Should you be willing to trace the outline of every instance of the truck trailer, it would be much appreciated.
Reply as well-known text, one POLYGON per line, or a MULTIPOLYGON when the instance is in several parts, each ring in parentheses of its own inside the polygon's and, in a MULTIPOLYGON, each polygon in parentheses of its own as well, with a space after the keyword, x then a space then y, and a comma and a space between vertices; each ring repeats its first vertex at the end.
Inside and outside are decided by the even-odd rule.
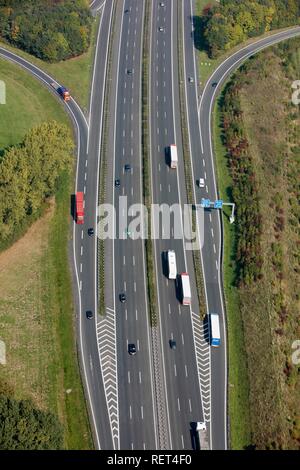
POLYGON ((170 166, 172 169, 176 169, 177 168, 178 160, 177 148, 176 145, 171 144, 169 149, 170 155, 170 166))
POLYGON ((76 195, 76 213, 75 217, 77 225, 78 224, 83 224, 84 222, 84 197, 83 192, 77 192, 76 195))
POLYGON ((182 304, 185 305, 190 305, 191 303, 191 292, 189 274, 187 273, 181 273, 180 277, 181 289, 181 296, 182 304))
POLYGON ((210 320, 210 340, 211 346, 216 347, 220 346, 220 330, 219 315, 215 313, 211 313, 209 316, 210 320))
POLYGON ((191 423, 192 431, 193 445, 193 449, 196 450, 209 450, 208 436, 207 434, 206 423, 204 422, 193 422, 195 423, 191 423))
POLYGON ((176 255, 175 253, 176 252, 172 250, 168 250, 167 254, 168 264, 168 278, 171 279, 176 279, 177 275, 176 255))

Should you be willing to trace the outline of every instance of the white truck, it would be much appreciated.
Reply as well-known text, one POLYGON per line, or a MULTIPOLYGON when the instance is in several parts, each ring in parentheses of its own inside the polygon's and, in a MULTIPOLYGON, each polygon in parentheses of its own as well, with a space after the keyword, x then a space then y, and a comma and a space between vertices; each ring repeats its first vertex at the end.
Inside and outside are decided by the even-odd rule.
POLYGON ((175 251, 171 250, 168 250, 167 254, 168 264, 168 278, 171 279, 176 279, 177 273, 176 256, 175 251))
POLYGON ((191 292, 189 274, 187 273, 181 273, 180 279, 181 283, 181 294, 182 304, 185 305, 190 305, 191 303, 191 292))
POLYGON ((172 144, 169 149, 170 155, 170 166, 172 169, 176 169, 177 168, 178 160, 177 148, 176 145, 172 144))
POLYGON ((205 422, 197 422, 195 428, 196 446, 197 450, 209 450, 208 436, 205 422))

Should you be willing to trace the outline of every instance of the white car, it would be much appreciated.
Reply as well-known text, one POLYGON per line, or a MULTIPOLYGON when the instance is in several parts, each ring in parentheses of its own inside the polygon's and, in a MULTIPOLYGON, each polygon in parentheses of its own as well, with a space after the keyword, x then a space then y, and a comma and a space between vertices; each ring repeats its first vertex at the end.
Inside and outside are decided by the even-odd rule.
POLYGON ((160 2, 160 7, 164 7, 165 6, 164 2, 160 2))
POLYGON ((160 33, 161 32, 165 31, 164 30, 164 29, 161 25, 159 28, 160 33))
POLYGON ((189 78, 188 76, 188 80, 190 83, 194 83, 194 78, 190 76, 189 78))
POLYGON ((205 186, 205 182, 204 178, 199 178, 198 184, 200 188, 204 188, 205 186))

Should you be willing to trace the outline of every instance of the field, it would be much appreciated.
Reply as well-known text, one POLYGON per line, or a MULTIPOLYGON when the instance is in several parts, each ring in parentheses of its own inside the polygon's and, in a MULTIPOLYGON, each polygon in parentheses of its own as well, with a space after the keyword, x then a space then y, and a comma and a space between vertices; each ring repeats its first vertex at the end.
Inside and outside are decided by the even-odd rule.
MULTIPOLYGON (((48 409, 59 416, 64 428, 65 447, 69 449, 92 449, 92 443, 77 360, 75 341, 75 318, 67 248, 69 241, 69 211, 70 196, 73 186, 73 180, 65 175, 61 179, 56 196, 51 202, 43 217, 32 225, 25 235, 7 250, 0 254, 0 320, 1 340, 5 342, 7 364, 0 367, 0 384, 2 391, 8 391, 17 399, 31 398, 37 407, 48 409)), ((58 101, 32 78, 18 67, 0 60, 0 78, 5 81, 7 89, 7 105, 0 105, 0 149, 19 143, 30 128, 44 120, 53 119, 68 123, 68 118, 58 101)))
POLYGON ((15 48, 1 42, 0 45, 26 59, 30 62, 36 65, 49 74, 59 82, 69 88, 72 95, 78 102, 86 113, 88 109, 89 92, 91 80, 91 74, 96 41, 96 33, 100 18, 98 15, 93 22, 92 33, 92 39, 89 51, 78 57, 57 63, 51 64, 44 62, 27 53, 15 48))
MULTIPOLYGON (((260 54, 234 79, 240 86, 238 97, 243 111, 242 120, 249 144, 249 150, 255 172, 263 230, 259 242, 263 258, 259 282, 253 282, 237 287, 235 278, 237 233, 234 226, 230 226, 224 217, 224 280, 229 332, 229 399, 231 442, 232 449, 240 449, 250 447, 276 449, 299 449, 299 398, 300 391, 299 368, 292 363, 292 343, 299 335, 299 297, 297 293, 299 284, 299 224, 297 204, 297 189, 299 178, 299 142, 297 138, 298 115, 291 103, 291 86, 299 60, 300 43, 291 41, 284 51, 279 46, 260 54)), ((220 109, 217 103, 214 116, 215 151, 220 195, 227 199, 231 197, 232 182, 226 156, 228 152, 223 145, 220 109)))
POLYGON ((28 130, 39 123, 52 119, 56 119, 61 122, 68 124, 68 118, 62 107, 58 103, 49 92, 27 73, 20 68, 0 58, 0 79, 4 81, 6 85, 6 105, 0 105, 0 151, 9 146, 19 143, 22 139, 28 130))

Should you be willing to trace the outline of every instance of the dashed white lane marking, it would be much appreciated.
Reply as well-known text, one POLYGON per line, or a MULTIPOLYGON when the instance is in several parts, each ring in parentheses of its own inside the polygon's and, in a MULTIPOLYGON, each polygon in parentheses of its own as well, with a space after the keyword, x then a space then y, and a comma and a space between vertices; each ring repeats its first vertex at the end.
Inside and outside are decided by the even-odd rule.
POLYGON ((217 260, 215 261, 216 265, 216 269, 218 270, 218 264, 217 260))
POLYGON ((177 371, 176 364, 174 364, 174 374, 176 378, 177 376, 177 371))
MULTIPOLYGON (((132 420, 132 408, 130 404, 129 408, 129 412, 130 420, 132 420)), ((132 445, 133 447, 133 444, 132 445)))
POLYGON ((216 247, 214 243, 213 246, 214 252, 216 255, 216 247))
POLYGON ((85 173, 84 180, 85 178, 85 182, 87 178, 87 173, 85 173))
POLYGON ((85 163, 85 167, 89 166, 88 165, 88 160, 86 160, 85 163))
POLYGON ((84 186, 84 196, 86 193, 86 186, 84 186))
POLYGON ((169 314, 171 314, 171 307, 169 303, 168 306, 169 314))
POLYGON ((188 374, 187 367, 185 364, 185 376, 188 377, 188 374))
POLYGON ((177 400, 178 409, 179 413, 181 410, 180 405, 180 401, 178 397, 177 400))
POLYGON ((83 239, 84 233, 82 229, 81 234, 81 239, 83 239))
POLYGON ((141 419, 143 420, 144 419, 143 406, 141 406, 141 419))
POLYGON ((82 273, 82 263, 80 263, 80 273, 82 273))
POLYGON ((138 321, 138 312, 136 308, 135 313, 136 321, 138 321))
POLYGON ((185 447, 184 442, 184 438, 182 434, 181 437, 182 446, 183 450, 185 447))
POLYGON ((128 382, 130 385, 130 371, 128 371, 128 382))
POLYGON ((135 256, 133 254, 133 266, 135 266, 135 256))
POLYGON ((83 246, 81 246, 81 257, 83 254, 83 246))
POLYGON ((184 344, 184 336, 182 332, 181 337, 183 346, 184 344))
POLYGON ((203 157, 203 165, 205 168, 205 161, 203 157))
POLYGON ((141 385, 142 381, 142 375, 140 370, 139 372, 139 382, 141 385))
POLYGON ((213 238, 214 236, 214 231, 212 227, 211 229, 211 234, 213 238))
POLYGON ((126 258, 124 254, 123 259, 123 264, 125 267, 126 263, 126 258))
POLYGON ((136 282, 134 280, 134 292, 136 292, 136 282))
POLYGON ((211 214, 209 214, 210 224, 212 222, 212 218, 211 214))

